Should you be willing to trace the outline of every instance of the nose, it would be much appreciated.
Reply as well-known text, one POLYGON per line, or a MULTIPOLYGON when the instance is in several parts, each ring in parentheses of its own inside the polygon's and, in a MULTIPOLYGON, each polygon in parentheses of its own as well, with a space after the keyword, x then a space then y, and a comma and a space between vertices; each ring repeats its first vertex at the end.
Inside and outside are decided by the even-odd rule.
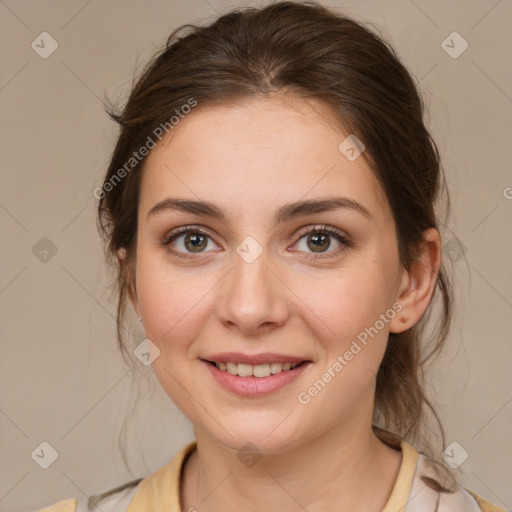
POLYGON ((254 261, 248 262, 237 253, 233 253, 233 267, 223 280, 218 290, 216 312, 220 321, 229 329, 237 329, 242 333, 256 336, 268 333, 284 324, 289 316, 287 297, 290 293, 287 287, 283 284, 283 280, 278 271, 274 270, 272 263, 267 256, 265 249, 254 261))

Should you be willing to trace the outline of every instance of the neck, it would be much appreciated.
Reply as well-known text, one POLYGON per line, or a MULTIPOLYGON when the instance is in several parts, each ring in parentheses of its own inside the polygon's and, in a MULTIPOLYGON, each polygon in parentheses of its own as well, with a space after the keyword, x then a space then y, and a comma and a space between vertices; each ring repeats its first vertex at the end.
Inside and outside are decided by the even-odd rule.
POLYGON ((283 453, 262 456, 255 464, 242 465, 236 451, 227 448, 201 430, 196 429, 197 449, 190 457, 185 465, 180 493, 182 510, 219 511, 273 511, 292 510, 313 512, 329 510, 350 511, 380 512, 387 503, 397 477, 401 461, 401 453, 382 443, 374 434, 370 422, 367 429, 332 429, 283 453))

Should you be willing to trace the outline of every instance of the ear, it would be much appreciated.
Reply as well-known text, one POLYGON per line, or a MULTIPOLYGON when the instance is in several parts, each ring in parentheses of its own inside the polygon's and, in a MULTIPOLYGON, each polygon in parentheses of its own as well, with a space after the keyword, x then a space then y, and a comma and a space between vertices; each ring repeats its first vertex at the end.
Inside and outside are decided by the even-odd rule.
POLYGON ((397 294, 396 301, 403 307, 390 322, 390 332, 397 333, 405 331, 413 326, 419 321, 426 310, 433 296, 441 263, 441 241, 439 231, 433 227, 424 232, 423 237, 417 256, 412 262, 409 270, 403 268, 401 282, 397 294))
POLYGON ((140 316, 139 307, 135 283, 135 263, 132 258, 127 257, 127 252, 125 248, 121 248, 117 251, 117 255, 123 278, 127 284, 127 289, 130 300, 138 317, 140 316))

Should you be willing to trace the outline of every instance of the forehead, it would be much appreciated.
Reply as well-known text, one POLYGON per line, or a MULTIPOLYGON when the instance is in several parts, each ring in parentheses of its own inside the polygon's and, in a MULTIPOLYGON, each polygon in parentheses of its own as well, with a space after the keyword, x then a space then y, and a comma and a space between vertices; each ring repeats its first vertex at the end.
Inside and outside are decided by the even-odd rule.
POLYGON ((169 195, 192 198, 206 198, 222 205, 230 205, 241 214, 250 204, 271 205, 321 196, 344 195, 364 203, 374 216, 389 216, 387 202, 379 184, 363 157, 350 161, 339 149, 340 143, 349 135, 329 108, 318 100, 306 100, 290 96, 277 98, 254 98, 237 103, 203 107, 199 105, 173 128, 169 134, 148 155, 144 168, 140 201, 140 208, 148 211, 152 205, 169 195))

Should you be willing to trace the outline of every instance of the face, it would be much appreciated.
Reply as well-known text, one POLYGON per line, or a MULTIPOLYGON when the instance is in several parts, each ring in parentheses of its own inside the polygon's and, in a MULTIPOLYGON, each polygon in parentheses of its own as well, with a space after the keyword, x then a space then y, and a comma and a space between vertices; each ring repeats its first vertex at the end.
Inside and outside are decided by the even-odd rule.
POLYGON ((146 336, 161 352, 152 364, 158 379, 170 398, 192 422, 197 435, 202 433, 235 450, 250 441, 265 453, 278 453, 334 430, 351 431, 371 426, 376 374, 385 350, 391 320, 398 312, 397 299, 402 273, 393 218, 382 191, 362 156, 351 161, 337 148, 347 136, 322 103, 289 97, 285 99, 252 99, 233 105, 197 108, 173 129, 171 138, 158 145, 147 158, 141 183, 136 254, 134 307, 143 318, 146 336), (229 367, 236 372, 271 376, 232 376, 207 361, 246 363, 229 367), (340 201, 314 208, 284 206, 336 198, 340 201), (281 362, 305 362, 279 374, 281 362), (207 202, 214 209, 199 205, 191 209, 191 202, 207 202), (174 200, 188 201, 178 207, 174 200))

